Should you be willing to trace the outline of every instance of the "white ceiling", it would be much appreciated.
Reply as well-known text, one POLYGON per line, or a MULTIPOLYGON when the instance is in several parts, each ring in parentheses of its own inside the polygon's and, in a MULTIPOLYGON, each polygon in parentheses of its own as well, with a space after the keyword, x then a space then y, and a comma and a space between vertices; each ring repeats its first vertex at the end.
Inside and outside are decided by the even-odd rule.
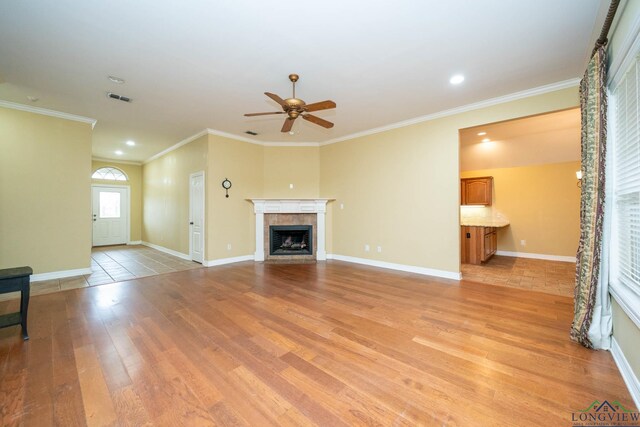
POLYGON ((117 148, 125 152, 121 159, 141 161, 206 128, 243 136, 246 129, 258 132, 255 141, 321 142, 463 105, 581 76, 608 3, 597 0, 439 0, 294 2, 247 0, 210 1, 122 0, 33 0, 0 2, 0 99, 28 105, 27 96, 40 98, 30 105, 98 119, 93 140, 93 156, 113 159, 117 148), (244 112, 278 111, 278 106, 262 94, 267 90, 288 98, 291 87, 286 75, 298 72, 297 96, 310 103, 332 98, 339 107, 316 114, 336 124, 328 130, 299 119, 294 126, 295 135, 281 134, 282 116, 246 118, 244 112), (133 98, 131 105, 106 98, 109 90, 133 98), (463 73, 467 80, 458 87, 447 82, 454 73, 463 73), (107 79, 108 75, 123 77, 127 83, 118 86, 107 79), (124 146, 128 138, 138 142, 134 148, 124 146))
POLYGON ((575 161, 580 161, 581 114, 579 108, 573 109, 474 127, 460 130, 460 170, 464 171, 525 166, 575 161), (486 132, 486 135, 477 135, 481 132, 486 132), (481 141, 489 138, 488 142, 481 141))

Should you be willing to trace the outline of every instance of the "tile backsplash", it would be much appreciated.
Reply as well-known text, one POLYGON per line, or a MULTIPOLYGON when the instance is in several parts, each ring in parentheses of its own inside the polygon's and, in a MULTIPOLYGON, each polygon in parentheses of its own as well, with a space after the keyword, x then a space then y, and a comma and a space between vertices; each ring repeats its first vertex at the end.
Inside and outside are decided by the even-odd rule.
POLYGON ((463 222, 470 220, 477 219, 507 219, 506 216, 493 207, 477 206, 460 206, 460 217, 463 222))

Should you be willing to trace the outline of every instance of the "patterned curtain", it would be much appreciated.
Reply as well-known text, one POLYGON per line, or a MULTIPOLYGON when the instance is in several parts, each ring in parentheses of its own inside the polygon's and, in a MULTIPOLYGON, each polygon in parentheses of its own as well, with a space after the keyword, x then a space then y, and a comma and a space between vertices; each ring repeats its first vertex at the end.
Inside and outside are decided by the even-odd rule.
POLYGON ((589 348, 593 348, 594 344, 589 336, 589 330, 593 319, 600 282, 600 274, 605 195, 605 161, 607 98, 606 87, 606 46, 600 46, 591 59, 580 85, 581 119, 581 148, 582 174, 580 220, 580 238, 576 263, 576 281, 574 293, 575 298, 574 317, 571 329, 571 338, 589 348))

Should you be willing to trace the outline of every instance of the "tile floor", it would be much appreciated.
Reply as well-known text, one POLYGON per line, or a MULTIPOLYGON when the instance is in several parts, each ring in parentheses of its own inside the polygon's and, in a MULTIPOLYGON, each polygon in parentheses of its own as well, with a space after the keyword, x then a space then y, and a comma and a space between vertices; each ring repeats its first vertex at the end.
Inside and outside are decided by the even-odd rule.
MULTIPOLYGON (((187 261, 142 245, 128 246, 123 245, 92 248, 91 274, 87 275, 36 282, 31 282, 31 296, 77 288, 100 285, 171 272, 202 268, 202 265, 191 261, 187 261)), ((5 300, 19 298, 19 292, 0 294, 0 301, 5 300)))
POLYGON ((523 289, 529 289, 550 294, 573 297, 575 277, 575 263, 499 256, 493 256, 488 262, 481 265, 462 264, 462 270, 463 280, 471 281, 523 289))

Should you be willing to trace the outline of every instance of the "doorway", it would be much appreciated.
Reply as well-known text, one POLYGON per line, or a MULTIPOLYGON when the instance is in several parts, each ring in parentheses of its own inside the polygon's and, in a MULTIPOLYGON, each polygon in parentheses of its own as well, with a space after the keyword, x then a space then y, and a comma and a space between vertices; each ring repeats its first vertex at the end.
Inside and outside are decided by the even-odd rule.
POLYGON ((189 228, 190 226, 189 234, 190 256, 191 260, 202 264, 204 261, 204 247, 205 243, 204 230, 205 204, 205 195, 204 170, 190 175, 189 186, 189 228))
POLYGON ((93 222, 92 243, 93 247, 110 245, 125 244, 129 242, 130 203, 129 186, 105 185, 100 185, 94 184, 92 187, 92 218, 93 222))

